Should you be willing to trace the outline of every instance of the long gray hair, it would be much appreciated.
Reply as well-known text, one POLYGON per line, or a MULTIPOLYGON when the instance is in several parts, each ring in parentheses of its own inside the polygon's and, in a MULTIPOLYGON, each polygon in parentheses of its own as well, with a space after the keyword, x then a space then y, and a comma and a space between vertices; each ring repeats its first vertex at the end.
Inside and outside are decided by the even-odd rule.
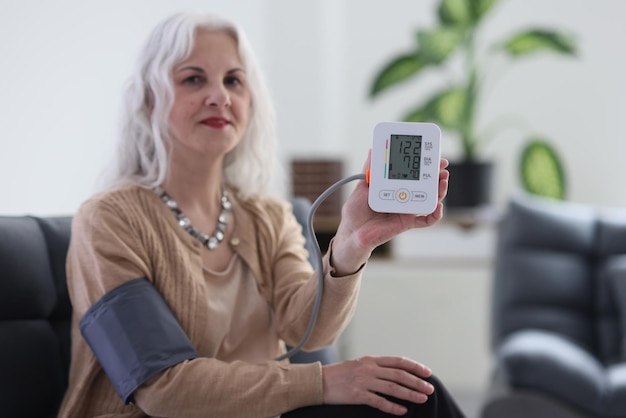
POLYGON ((135 70, 127 85, 123 107, 121 131, 116 160, 106 182, 108 187, 130 182, 151 189, 164 181, 168 166, 167 142, 169 138, 167 121, 173 102, 173 85, 172 76, 173 68, 189 56, 194 46, 195 33, 199 29, 219 30, 228 33, 236 40, 240 58, 246 72, 252 103, 249 124, 239 145, 226 155, 224 162, 224 183, 238 189, 242 199, 267 193, 270 186, 275 155, 276 133, 274 108, 261 72, 245 35, 237 25, 208 14, 194 13, 178 13, 163 21, 154 28, 142 50, 135 70))

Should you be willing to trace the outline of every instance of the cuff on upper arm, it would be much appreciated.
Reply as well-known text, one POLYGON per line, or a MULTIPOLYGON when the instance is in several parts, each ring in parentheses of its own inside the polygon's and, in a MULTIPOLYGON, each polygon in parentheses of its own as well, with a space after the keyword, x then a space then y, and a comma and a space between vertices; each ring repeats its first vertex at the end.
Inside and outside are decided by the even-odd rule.
POLYGON ((183 361, 198 357, 196 350, 160 294, 146 278, 139 278, 127 282, 110 291, 88 309, 80 321, 79 326, 82 334, 94 353, 124 403, 133 403, 132 393, 140 386, 156 374, 183 361))

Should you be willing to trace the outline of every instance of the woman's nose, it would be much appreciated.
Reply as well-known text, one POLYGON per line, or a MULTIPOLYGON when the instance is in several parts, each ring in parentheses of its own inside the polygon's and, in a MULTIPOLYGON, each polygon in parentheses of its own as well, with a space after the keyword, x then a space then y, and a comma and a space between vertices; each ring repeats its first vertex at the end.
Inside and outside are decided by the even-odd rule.
POLYGON ((208 87, 207 94, 205 101, 205 106, 222 107, 226 107, 230 106, 230 95, 227 89, 222 85, 213 85, 208 87))

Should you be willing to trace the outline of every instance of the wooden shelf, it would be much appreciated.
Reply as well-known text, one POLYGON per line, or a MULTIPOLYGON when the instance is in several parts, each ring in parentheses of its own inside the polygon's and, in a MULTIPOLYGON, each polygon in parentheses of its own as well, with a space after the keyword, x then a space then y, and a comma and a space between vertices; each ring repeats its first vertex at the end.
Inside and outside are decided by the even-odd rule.
POLYGON ((451 223, 455 224, 464 229, 471 229, 484 224, 493 225, 498 223, 502 216, 501 211, 496 206, 487 205, 469 208, 455 207, 444 207, 444 216, 441 222, 451 223))

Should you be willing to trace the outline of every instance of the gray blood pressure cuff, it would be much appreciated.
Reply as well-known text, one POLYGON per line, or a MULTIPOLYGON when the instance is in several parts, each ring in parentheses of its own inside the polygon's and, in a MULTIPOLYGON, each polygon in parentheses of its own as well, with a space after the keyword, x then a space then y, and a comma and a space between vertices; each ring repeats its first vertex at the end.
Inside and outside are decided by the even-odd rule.
POLYGON ((153 376, 162 371, 185 360, 197 358, 198 355, 191 342, 159 293, 146 278, 138 278, 125 283, 107 293, 91 307, 87 311, 80 321, 79 326, 82 334, 94 353, 119 395, 126 404, 134 401, 132 396, 135 390, 153 376))

